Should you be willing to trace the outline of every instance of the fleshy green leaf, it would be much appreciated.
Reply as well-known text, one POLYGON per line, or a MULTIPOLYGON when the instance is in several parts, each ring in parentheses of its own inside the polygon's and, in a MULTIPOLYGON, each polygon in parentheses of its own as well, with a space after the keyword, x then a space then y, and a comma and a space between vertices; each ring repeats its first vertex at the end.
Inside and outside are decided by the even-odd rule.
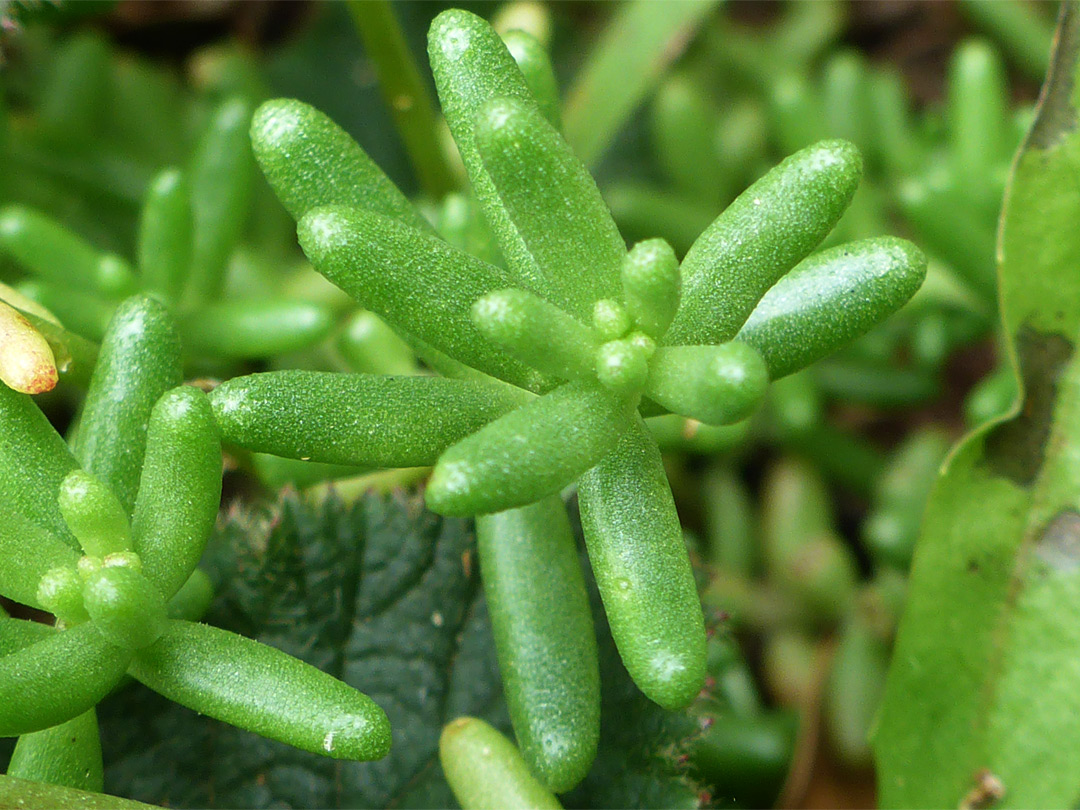
POLYGON ((171 315, 162 304, 144 295, 126 300, 116 311, 105 337, 83 408, 75 451, 84 468, 112 487, 126 510, 133 508, 146 445, 146 434, 152 408, 162 393, 181 383, 180 344, 171 315))
POLYGON ((776 379, 799 370, 824 357, 868 331, 906 303, 922 284, 926 273, 926 258, 912 243, 892 237, 882 237, 843 245, 813 255, 784 276, 766 293, 737 335, 736 340, 754 346, 765 359, 771 379, 776 379))
POLYGON ((178 169, 166 169, 157 175, 148 188, 141 215, 138 243, 138 263, 143 288, 170 303, 178 303, 191 270, 193 232, 190 190, 185 176, 178 169))
POLYGON ((485 294, 514 285, 507 273, 457 250, 438 239, 370 211, 336 206, 312 210, 301 220, 298 232, 301 246, 317 270, 367 308, 395 326, 476 369, 528 388, 539 385, 539 375, 488 344, 469 316, 473 303, 485 294))
POLYGON ((264 103, 256 112, 250 129, 254 153, 265 176, 288 211, 298 222, 309 210, 329 205, 353 206, 376 212, 421 230, 430 229, 425 220, 383 172, 347 133, 322 112, 302 102, 291 99, 275 99, 264 103))
MULTIPOLYGON (((8 776, 88 791, 100 792, 103 788, 102 756, 99 730, 95 711, 91 709, 75 718, 59 725, 19 737, 7 771, 8 776)), ((4 800, 0 787, 0 801, 4 800)))
POLYGON ((600 345, 588 328, 560 308, 523 290, 505 290, 492 293, 477 301, 472 310, 473 320, 487 339, 528 365, 563 380, 593 378, 595 374, 596 353, 600 345))
POLYGON ((479 718, 463 717, 451 721, 444 729, 440 738, 440 761, 445 776, 455 795, 465 810, 478 810, 496 806, 512 810, 561 810, 562 806, 553 794, 540 783, 527 765, 518 749, 508 738, 479 718))
MULTIPOLYGON (((477 518, 476 529, 481 571, 508 706, 521 756, 542 784, 559 794, 577 786, 593 765, 600 731, 600 689, 595 634, 578 552, 561 498, 555 495, 532 505, 477 518)), ((459 775, 469 767, 455 755, 459 775)), ((450 780, 460 797, 460 784, 450 780)), ((445 767, 447 751, 441 750, 445 767)), ((497 800, 498 790, 489 795, 497 800)))
POLYGON ((59 633, 53 634, 27 647, 0 656, 0 736, 15 736, 48 728, 72 719, 90 709, 117 685, 124 674, 130 655, 108 643, 90 622, 59 633))
POLYGON ((261 298, 254 300, 229 300, 216 302, 200 309, 181 321, 180 326, 185 350, 198 358, 203 356, 252 359, 265 358, 305 349, 319 342, 329 334, 333 326, 332 315, 324 305, 287 298, 261 298))
POLYGON ((549 55, 541 42, 531 34, 521 29, 513 29, 501 35, 503 40, 518 66, 531 93, 539 108, 549 123, 558 130, 561 126, 561 104, 556 76, 549 55))
POLYGON ((222 287, 227 263, 240 238, 248 216, 254 176, 248 132, 252 112, 250 103, 242 97, 234 97, 223 102, 215 109, 194 151, 189 169, 191 210, 193 219, 193 244, 190 275, 186 292, 190 299, 200 303, 213 297, 222 287))
POLYGON ((369 760, 382 758, 390 749, 390 728, 385 713, 370 698, 347 684, 271 646, 208 625, 172 619, 158 642, 136 653, 129 670, 134 677, 170 699, 199 712, 305 750, 338 759, 369 760))
POLYGON ((527 504, 558 492, 602 459, 633 424, 630 406, 623 400, 596 386, 585 383, 568 383, 513 411, 463 439, 442 453, 429 482, 426 496, 429 507, 443 514, 461 516, 491 513, 527 504))
POLYGON ((705 635, 701 608, 672 495, 657 445, 639 418, 619 441, 617 448, 581 478, 579 489, 581 516, 590 561, 619 653, 636 684, 653 700, 668 709, 687 707, 705 684, 705 635))
POLYGON ((65 541, 75 550, 78 544, 62 517, 57 502, 60 482, 77 465, 66 445, 29 395, 18 393, 0 384, 0 472, 4 485, 0 493, 0 504, 65 541))
POLYGON ((426 466, 434 463, 444 449, 522 404, 514 390, 465 381, 423 376, 401 377, 302 371, 280 371, 235 378, 217 387, 210 397, 224 439, 258 452, 332 463, 382 467, 426 466))
POLYGON ((153 806, 113 796, 17 778, 10 776, 0 776, 0 803, 25 810, 52 810, 58 807, 62 807, 68 810, 155 810, 153 806))
POLYGON ((514 99, 528 106, 536 105, 525 80, 503 41, 487 22, 472 13, 457 8, 440 13, 432 22, 428 36, 428 53, 443 112, 466 169, 471 187, 498 242, 515 276, 514 282, 504 286, 520 286, 549 299, 553 287, 531 253, 500 198, 478 151, 474 130, 479 110, 495 98, 514 99))
POLYGON ((862 161, 857 149, 848 142, 823 141, 793 154, 740 195, 698 239, 690 249, 682 264, 683 285, 682 302, 664 342, 668 344, 699 344, 722 343, 732 338, 768 290, 789 270, 810 253, 832 229, 849 204, 862 175, 862 161))
POLYGON ((42 213, 20 206, 11 206, 0 211, 0 251, 11 257, 29 271, 61 286, 114 298, 124 297, 135 290, 135 277, 127 263, 117 256, 103 253, 63 226, 42 213))
POLYGON ((166 599, 171 598, 187 581, 201 557, 216 519, 221 497, 221 447, 210 403, 202 392, 190 386, 181 386, 162 395, 151 412, 147 434, 147 447, 132 519, 134 550, 140 555, 144 574, 160 588, 166 599))
POLYGON ((533 104, 524 104, 509 98, 497 98, 483 105, 477 113, 473 136, 484 167, 520 240, 558 296, 555 300, 581 319, 589 318, 596 299, 618 297, 621 261, 626 254, 624 242, 589 172, 533 104))
POLYGON ((1080 702, 1074 685, 1080 633, 1080 472, 1076 460, 1080 420, 1080 366, 1074 345, 1080 334, 1080 288, 1075 271, 1080 258, 1080 202, 1074 181, 1080 160, 1080 135, 1077 131, 1080 19, 1076 5, 1065 5, 1053 69, 1035 125, 1015 165, 1002 222, 1000 248, 1001 303, 1009 356, 1022 382, 1023 396, 1006 417, 979 429, 954 450, 931 495, 912 569, 907 606, 901 622, 874 745, 882 806, 952 806, 978 802, 990 780, 1004 788, 994 807, 1071 806, 1080 798, 1080 778, 1071 754, 1080 744, 1080 702))

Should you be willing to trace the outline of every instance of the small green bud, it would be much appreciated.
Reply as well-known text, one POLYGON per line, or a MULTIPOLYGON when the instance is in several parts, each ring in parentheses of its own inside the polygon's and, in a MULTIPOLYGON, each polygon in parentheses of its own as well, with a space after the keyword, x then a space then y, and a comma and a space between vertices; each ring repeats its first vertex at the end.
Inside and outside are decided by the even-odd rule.
POLYGON ((718 346, 688 346, 666 347, 658 350, 651 364, 646 389, 648 396, 674 412, 714 425, 733 424, 751 415, 761 403, 769 383, 768 370, 760 354, 747 344, 731 342, 718 346))
POLYGON ((127 566, 115 565, 101 568, 85 577, 83 593, 86 609, 97 628, 107 640, 125 649, 138 649, 148 646, 158 639, 165 630, 167 622, 167 609, 160 590, 135 569, 127 566))
POLYGON ((641 391, 649 377, 649 370, 647 348, 630 340, 613 340, 601 346, 596 355, 596 373, 600 383, 617 394, 635 394, 641 391))
POLYGON ((84 582, 102 569, 103 565, 102 557, 87 555, 79 559, 77 566, 77 572, 84 582))
POLYGON ((86 554, 99 557, 130 549, 131 545, 130 528, 126 512, 111 488, 96 477, 80 469, 70 472, 61 482, 58 498, 59 507, 64 519, 86 554))
POLYGON ((678 307, 681 284, 678 260, 672 247, 662 239, 652 239, 637 243, 627 255, 622 266, 622 284, 628 311, 637 326, 646 333, 656 339, 662 337, 673 320, 678 307))
POLYGON ((629 315, 623 305, 611 299, 600 299, 595 304, 593 314, 593 325, 599 338, 606 341, 616 340, 624 336, 630 329, 632 324, 629 315))
POLYGON ((82 581, 76 571, 67 567, 58 567, 50 570, 41 578, 37 593, 37 599, 44 607, 68 625, 77 624, 87 620, 89 616, 84 606, 82 592, 82 581))
POLYGON ((129 568, 140 573, 142 572, 142 561, 139 555, 132 551, 124 551, 110 554, 105 556, 102 560, 102 568, 119 567, 129 568))

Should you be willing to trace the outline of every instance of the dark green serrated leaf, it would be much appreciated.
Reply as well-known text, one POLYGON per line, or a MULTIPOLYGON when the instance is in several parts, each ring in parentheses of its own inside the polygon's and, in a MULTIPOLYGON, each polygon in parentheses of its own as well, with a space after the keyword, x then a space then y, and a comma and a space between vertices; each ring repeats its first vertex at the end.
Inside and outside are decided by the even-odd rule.
MULTIPOLYGON (((388 496, 368 495, 350 506, 333 497, 314 504, 286 494, 279 503, 249 511, 233 511, 222 521, 205 564, 219 582, 218 595, 207 621, 273 645, 340 677, 370 695, 386 710, 394 730, 394 746, 388 758, 374 763, 351 763, 318 757, 202 717, 135 685, 100 706, 107 792, 175 807, 241 807, 424 808, 457 806, 438 765, 437 744, 442 724, 462 714, 482 717, 510 735, 489 621, 482 596, 471 521, 442 518, 424 510, 421 495, 388 496)), ((590 584, 600 649, 605 720, 596 765, 581 786, 564 798, 566 807, 698 808, 700 790, 686 775, 687 765, 680 757, 698 726, 687 714, 666 712, 644 697, 629 680, 604 623, 595 587, 590 584)))

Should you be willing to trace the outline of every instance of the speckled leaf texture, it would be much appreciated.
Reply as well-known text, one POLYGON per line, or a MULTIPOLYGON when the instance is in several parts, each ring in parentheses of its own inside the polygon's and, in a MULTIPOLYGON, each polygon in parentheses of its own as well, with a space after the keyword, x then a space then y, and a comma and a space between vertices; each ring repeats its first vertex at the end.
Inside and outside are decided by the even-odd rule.
MULTIPOLYGON (((278 647, 364 690, 387 712, 394 730, 390 756, 380 762, 360 763, 325 759, 200 716, 133 684, 100 706, 107 792, 171 807, 455 808, 456 804, 438 765, 437 744, 442 724, 462 714, 481 717, 511 735, 479 573, 472 521, 444 518, 424 510, 422 494, 400 492, 390 496, 367 495, 349 506, 334 497, 311 503, 287 494, 276 503, 226 515, 203 563, 218 579, 218 595, 207 621, 278 647)), ((566 798, 565 807, 698 808, 701 794, 679 757, 699 725, 686 713, 665 712, 642 696, 622 668, 594 592, 590 593, 598 635, 605 721, 597 761, 587 779, 566 798)))
POLYGON ((1075 807, 1080 801, 1080 770, 1076 766, 1080 737, 1080 359, 1074 350, 1080 333, 1080 164, 1080 7, 1071 1, 1064 6, 1054 60, 1035 123, 1016 162, 1007 194, 999 239, 1000 300, 1009 356, 1023 383, 1023 396, 1009 415, 973 433, 954 450, 932 494, 913 566, 910 590, 874 740, 883 807, 1075 807))

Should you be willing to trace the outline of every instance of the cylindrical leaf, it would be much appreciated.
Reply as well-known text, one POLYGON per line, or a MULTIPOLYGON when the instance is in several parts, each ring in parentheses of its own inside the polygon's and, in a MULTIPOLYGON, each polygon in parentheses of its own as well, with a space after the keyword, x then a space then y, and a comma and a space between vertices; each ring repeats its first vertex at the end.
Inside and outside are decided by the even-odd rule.
POLYGON ((716 154, 715 137, 720 121, 720 115, 703 87, 699 87, 690 75, 674 75, 667 78, 657 90, 650 112, 651 134, 657 160, 671 182, 681 191, 694 196, 705 203, 715 205, 730 189, 730 182, 724 164, 731 156, 716 154))
POLYGON ((489 810, 494 807, 509 810, 559 810, 562 806, 553 794, 537 781, 515 746, 499 732, 485 722, 475 718, 463 717, 450 722, 443 730, 439 743, 439 759, 446 779, 463 810, 489 810))
POLYGON ((688 706, 704 685, 706 672, 706 644, 702 612, 680 524, 658 448, 640 419, 611 453, 580 479, 579 492, 582 525, 591 564, 617 648, 632 679, 648 697, 669 710, 688 706))
POLYGON ((450 9, 441 13, 433 20, 428 33, 428 54, 443 112, 469 177, 469 182, 515 276, 512 283, 502 286, 521 286, 547 299, 552 288, 515 226, 482 162, 474 136, 475 117, 483 105, 495 98, 515 98, 527 104, 535 104, 526 81, 500 37, 484 19, 464 10, 450 9))
POLYGON ((191 270, 193 230, 190 192, 185 176, 178 169, 166 169, 157 175, 148 188, 141 215, 138 245, 138 264, 144 288, 169 303, 177 303, 180 299, 191 270))
POLYGON ((550 58, 543 44, 532 34, 522 29, 512 29, 501 35, 502 39, 521 72, 533 98, 543 115, 553 127, 559 128, 561 124, 559 89, 550 58))
POLYGON ((564 506, 557 495, 531 505, 477 518, 476 528, 481 574, 510 715, 521 752, 533 772, 551 790, 560 794, 576 786, 589 770, 596 755, 600 723, 600 687, 596 644, 591 613, 576 546, 564 506))
POLYGON ((132 522, 133 547, 142 559, 143 572, 149 580, 158 586, 166 599, 171 598, 190 576, 202 555, 216 519, 221 497, 222 458, 216 423, 208 398, 199 390, 189 386, 181 386, 166 393, 159 399, 150 416, 145 457, 132 522))
POLYGON ((473 303, 485 294, 512 286, 510 279, 502 270, 454 249, 442 241, 380 215, 356 208, 331 207, 316 209, 303 217, 298 230, 301 245, 316 269, 364 306, 399 328, 472 367, 525 387, 537 387, 539 375, 487 343, 469 317, 473 303))
POLYGON ((0 776, 0 803, 16 806, 23 810, 54 810, 60 806, 68 810, 156 810, 156 807, 110 795, 94 792, 90 792, 7 776, 0 776))
POLYGON ((968 39, 958 47, 950 61, 948 81, 948 128, 951 163, 960 183, 971 193, 978 195, 993 191, 987 182, 994 172, 1002 169, 1007 158, 1010 142, 1006 112, 1009 96, 1004 67, 996 50, 986 42, 968 39))
POLYGON ((520 240, 558 296, 553 300, 581 319, 589 318, 596 299, 618 297, 620 268, 626 250, 624 242, 589 172, 554 128, 544 118, 535 105, 500 97, 483 105, 478 112, 474 132, 475 143, 484 166, 520 240))
POLYGON ((132 509, 143 462, 147 427, 153 406, 163 393, 181 382, 180 345, 172 318, 164 306, 151 298, 139 296, 127 300, 118 308, 105 337, 84 405, 75 453, 85 469, 95 475, 112 488, 128 512, 132 509))
POLYGON ((116 298, 130 294, 135 289, 135 277, 127 263, 118 257, 102 253, 66 228, 42 213, 20 206, 11 206, 0 211, 0 251, 8 255, 29 271, 57 285, 116 298))
POLYGON ((123 676, 130 656, 106 641, 91 622, 52 635, 27 647, 0 657, 0 736, 15 736, 45 729, 68 721, 89 710, 112 690, 123 676))
POLYGON ((73 549, 74 541, 69 545, 47 530, 32 522, 14 506, 0 500, 0 594, 17 602, 39 608, 43 607, 37 596, 39 584, 43 576, 53 568, 62 567, 75 568, 79 554, 73 549))
POLYGON ((602 459, 632 425, 632 412, 627 402, 594 385, 583 383, 569 383, 511 412, 458 442, 441 455, 425 492, 428 507, 443 515, 466 516, 495 512, 524 505, 556 493, 602 459))
POLYGON ((47 530, 77 550, 78 544, 65 523, 56 502, 61 481, 77 465, 65 443, 30 397, 0 385, 0 478, 4 484, 0 492, 0 503, 9 507, 9 511, 47 530))
POLYGON ((472 310, 473 320, 485 337, 517 359, 533 368, 563 380, 594 377, 595 354, 600 345, 591 330, 560 308, 526 291, 512 289, 491 293, 477 301, 472 310))
POLYGON ((295 99, 276 99, 263 103, 256 112, 251 125, 252 146, 260 167, 280 200, 297 222, 311 209, 332 205, 354 206, 378 213, 421 230, 429 229, 427 222, 382 171, 347 133, 319 110, 295 99))
POLYGON ((862 161, 857 149, 850 143, 835 140, 820 142, 792 155, 739 196, 691 247, 682 264, 683 285, 682 304, 664 341, 670 345, 724 343, 732 338, 766 292, 829 233, 850 202, 862 174, 862 161))
POLYGON ((251 450, 300 459, 375 467, 405 467, 432 465, 445 448, 522 404, 513 388, 432 377, 392 377, 301 371, 280 371, 235 378, 215 388, 210 397, 223 439, 251 450))
POLYGON ((335 344, 337 350, 352 371, 388 375, 409 375, 417 372, 417 362, 414 352, 405 341, 401 338, 375 314, 364 310, 359 310, 348 319, 335 344))
POLYGON ((892 237, 883 237, 843 245, 811 256, 779 281, 763 298, 737 335, 737 340, 751 345, 761 353, 773 380, 805 367, 858 337, 906 303, 921 285, 926 273, 926 258, 912 243, 892 237))
POLYGON ((74 470, 62 481, 58 497, 58 504, 66 522, 85 554, 100 557, 131 549, 131 531, 126 511, 110 488, 84 470, 74 470))
POLYGON ((654 339, 660 339, 669 327, 678 309, 681 286, 681 278, 678 261, 672 248, 663 239, 651 239, 635 244, 623 261, 621 270, 622 288, 628 311, 638 328, 654 339))
POLYGON ((276 649, 218 628, 173 619, 159 642, 137 653, 129 671, 135 678, 166 697, 206 715, 310 752, 337 759, 372 760, 385 756, 391 746, 390 725, 384 712, 370 698, 335 678, 276 649))
POLYGON ((184 349, 197 356, 207 355, 216 357, 258 359, 301 350, 316 344, 328 335, 333 325, 332 315, 323 305, 283 298, 220 301, 200 309, 182 320, 181 327, 184 349))
POLYGON ((95 710, 91 709, 71 720, 53 727, 21 736, 12 754, 7 771, 8 776, 49 784, 96 792, 103 791, 103 768, 100 736, 95 710))
POLYGON ((717 346, 680 346, 659 348, 651 360, 645 394, 673 412, 687 416, 711 425, 727 425, 746 419, 761 405, 769 382, 769 372, 759 352, 745 343, 735 341, 717 346))
POLYGON ((189 169, 193 234, 191 269, 187 292, 190 301, 202 302, 212 297, 221 288, 227 263, 238 242, 249 213, 253 176, 253 164, 248 133, 252 108, 244 98, 234 97, 223 102, 213 113, 194 151, 189 169))

